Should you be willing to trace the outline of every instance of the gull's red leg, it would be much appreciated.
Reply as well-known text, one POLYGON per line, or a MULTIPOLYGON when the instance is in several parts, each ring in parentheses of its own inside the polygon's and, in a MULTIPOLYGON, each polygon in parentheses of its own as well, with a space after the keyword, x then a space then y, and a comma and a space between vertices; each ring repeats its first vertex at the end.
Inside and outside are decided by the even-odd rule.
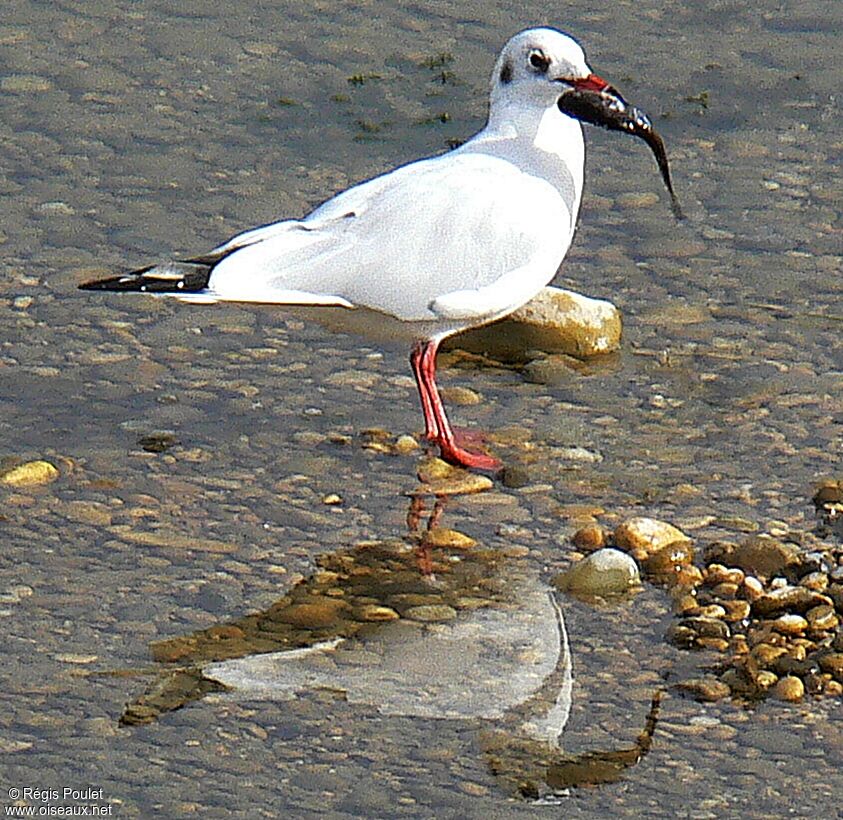
POLYGON ((423 342, 419 341, 414 343, 410 356, 410 362, 416 381, 420 397, 425 424, 425 438, 432 441, 438 439, 439 431, 435 413, 423 369, 423 362, 427 345, 423 342))
POLYGON ((497 471, 503 466, 500 461, 490 456, 465 449, 458 442, 449 422, 435 379, 435 362, 439 341, 431 340, 426 343, 414 346, 411 360, 419 388, 429 438, 436 440, 444 460, 456 465, 480 470, 497 471), (428 412, 433 420, 432 426, 428 419, 428 412), (435 431, 431 437, 431 428, 435 431))

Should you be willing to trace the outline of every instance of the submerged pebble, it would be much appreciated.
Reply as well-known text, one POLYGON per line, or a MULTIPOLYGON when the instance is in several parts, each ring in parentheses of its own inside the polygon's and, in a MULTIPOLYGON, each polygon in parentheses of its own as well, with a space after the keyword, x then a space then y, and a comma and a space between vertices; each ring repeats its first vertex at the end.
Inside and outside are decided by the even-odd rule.
POLYGON ((405 434, 398 437, 395 442, 395 449, 397 453, 404 455, 411 453, 419 449, 419 443, 413 436, 405 434))
POLYGON ((407 619, 424 622, 440 622, 453 620, 457 617, 457 613, 455 609, 448 605, 434 604, 411 607, 405 610, 404 615, 407 619))
POLYGON ((726 684, 714 677, 706 677, 685 680, 678 684, 677 688, 681 691, 690 695, 700 702, 714 702, 730 696, 730 689, 726 684))
POLYGON ((53 89, 53 84, 50 79, 41 76, 29 74, 16 74, 0 78, 0 90, 9 93, 20 94, 24 95, 45 92, 53 89))

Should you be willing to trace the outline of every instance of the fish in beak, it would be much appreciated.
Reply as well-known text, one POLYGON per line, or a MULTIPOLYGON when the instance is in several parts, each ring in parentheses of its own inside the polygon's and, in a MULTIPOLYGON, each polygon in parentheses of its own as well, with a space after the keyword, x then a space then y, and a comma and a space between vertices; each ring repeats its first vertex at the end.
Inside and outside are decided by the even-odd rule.
POLYGON ((677 220, 685 219, 672 185, 667 155, 663 140, 653 127, 650 117, 640 109, 627 103, 614 87, 594 73, 584 78, 565 79, 561 82, 570 87, 562 93, 557 102, 560 111, 583 122, 610 130, 621 131, 640 138, 647 143, 654 155, 671 200, 671 208, 677 220))

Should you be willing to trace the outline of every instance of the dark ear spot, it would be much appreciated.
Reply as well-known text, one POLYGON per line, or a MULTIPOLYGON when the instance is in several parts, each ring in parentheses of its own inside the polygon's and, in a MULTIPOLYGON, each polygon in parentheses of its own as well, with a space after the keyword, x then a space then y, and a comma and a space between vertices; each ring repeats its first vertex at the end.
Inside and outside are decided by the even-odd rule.
POLYGON ((502 84, 507 84, 511 82, 513 77, 513 68, 511 60, 507 60, 502 66, 499 79, 502 84))

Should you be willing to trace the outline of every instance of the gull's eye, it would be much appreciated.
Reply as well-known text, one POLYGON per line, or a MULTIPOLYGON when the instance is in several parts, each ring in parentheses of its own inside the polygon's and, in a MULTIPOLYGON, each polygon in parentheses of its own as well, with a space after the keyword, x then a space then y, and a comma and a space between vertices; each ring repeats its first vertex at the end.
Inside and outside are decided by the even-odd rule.
POLYGON ((530 52, 528 57, 530 65, 539 73, 547 73, 551 60, 540 49, 535 49, 530 52))

